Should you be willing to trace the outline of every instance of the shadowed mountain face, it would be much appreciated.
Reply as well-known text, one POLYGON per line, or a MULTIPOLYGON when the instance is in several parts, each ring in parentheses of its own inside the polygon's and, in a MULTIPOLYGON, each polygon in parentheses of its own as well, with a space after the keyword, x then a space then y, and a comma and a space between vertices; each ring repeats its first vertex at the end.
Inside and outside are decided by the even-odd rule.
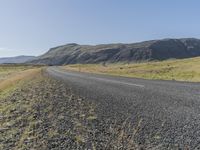
POLYGON ((147 41, 139 43, 129 44, 113 44, 97 45, 93 46, 89 45, 79 45, 74 43, 61 46, 53 48, 43 55, 38 57, 32 61, 29 62, 33 63, 39 63, 53 65, 73 64, 78 63, 97 63, 106 62, 110 63, 121 62, 139 62, 143 61, 162 60, 170 59, 175 58, 175 59, 188 58, 193 57, 200 56, 200 39, 187 38, 189 39, 171 39, 157 40, 147 41))
POLYGON ((35 58, 37 57, 31 56, 18 56, 16 57, 10 57, 0 58, 0 64, 11 63, 24 63, 28 61, 31 61, 35 58))

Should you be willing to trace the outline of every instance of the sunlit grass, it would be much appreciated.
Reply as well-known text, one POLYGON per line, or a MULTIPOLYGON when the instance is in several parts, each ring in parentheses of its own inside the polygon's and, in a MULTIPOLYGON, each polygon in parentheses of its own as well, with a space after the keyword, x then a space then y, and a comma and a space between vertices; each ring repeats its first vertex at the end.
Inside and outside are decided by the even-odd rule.
POLYGON ((13 90, 11 89, 15 89, 16 84, 23 80, 29 79, 36 75, 37 74, 41 71, 41 68, 37 66, 19 65, 0 65, 0 98, 4 97, 4 96, 8 95, 9 92, 13 90))
POLYGON ((157 79, 170 80, 189 81, 200 82, 200 57, 199 57, 194 58, 177 60, 170 60, 159 62, 134 63, 128 64, 125 63, 109 64, 104 65, 100 64, 83 64, 69 65, 63 67, 66 69, 77 71, 96 73, 113 75, 131 77, 150 79, 157 79))
POLYGON ((17 65, 13 64, 9 64, 7 65, 0 65, 0 83, 3 79, 4 80, 15 74, 20 73, 18 72, 22 71, 29 69, 36 68, 39 66, 24 65, 19 65, 15 64, 17 65))

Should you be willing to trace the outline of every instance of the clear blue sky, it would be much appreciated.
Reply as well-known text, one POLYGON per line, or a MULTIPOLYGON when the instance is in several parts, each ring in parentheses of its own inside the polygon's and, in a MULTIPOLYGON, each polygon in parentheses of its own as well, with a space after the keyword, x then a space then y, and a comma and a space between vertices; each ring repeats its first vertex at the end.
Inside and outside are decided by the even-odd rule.
POLYGON ((169 38, 191 37, 200 38, 200 1, 198 0, 0 0, 0 57, 20 55, 38 55, 46 52, 49 48, 60 45, 73 42, 83 44, 117 43, 118 42, 128 43, 152 39, 169 38))

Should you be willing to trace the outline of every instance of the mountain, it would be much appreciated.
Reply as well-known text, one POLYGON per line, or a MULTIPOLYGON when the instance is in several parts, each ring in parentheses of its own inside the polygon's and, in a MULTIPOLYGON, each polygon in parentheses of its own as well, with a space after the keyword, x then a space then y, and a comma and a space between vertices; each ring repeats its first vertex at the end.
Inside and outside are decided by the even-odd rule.
POLYGON ((31 61, 37 57, 34 56, 18 56, 14 57, 8 57, 0 58, 0 64, 11 63, 24 63, 28 61, 31 61))
POLYGON ((200 56, 200 40, 192 38, 185 38, 183 39, 170 39, 154 40, 137 43, 129 44, 110 44, 94 45, 96 46, 90 45, 79 45, 74 43, 56 47, 51 49, 45 54, 38 57, 32 61, 29 62, 33 63, 37 63, 52 65, 74 64, 77 63, 99 63, 106 62, 110 63, 121 62, 136 62, 147 61, 158 60, 175 59, 188 58, 193 57, 200 56))

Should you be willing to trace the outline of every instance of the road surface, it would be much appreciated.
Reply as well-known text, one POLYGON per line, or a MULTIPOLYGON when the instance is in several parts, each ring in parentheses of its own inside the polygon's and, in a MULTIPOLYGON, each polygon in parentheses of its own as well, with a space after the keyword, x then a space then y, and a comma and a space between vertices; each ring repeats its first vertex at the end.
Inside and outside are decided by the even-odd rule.
POLYGON ((175 147, 196 149, 200 147, 200 83, 179 82, 173 81, 148 80, 122 77, 117 77, 105 75, 101 75, 68 71, 62 69, 58 67, 50 67, 46 70, 50 76, 64 82, 67 86, 71 87, 72 91, 79 96, 91 101, 95 103, 97 106, 96 110, 100 118, 104 119, 108 118, 122 121, 128 118, 136 125, 138 125, 140 129, 136 137, 140 144, 144 145, 150 143, 154 146, 154 149, 174 149, 175 147))

